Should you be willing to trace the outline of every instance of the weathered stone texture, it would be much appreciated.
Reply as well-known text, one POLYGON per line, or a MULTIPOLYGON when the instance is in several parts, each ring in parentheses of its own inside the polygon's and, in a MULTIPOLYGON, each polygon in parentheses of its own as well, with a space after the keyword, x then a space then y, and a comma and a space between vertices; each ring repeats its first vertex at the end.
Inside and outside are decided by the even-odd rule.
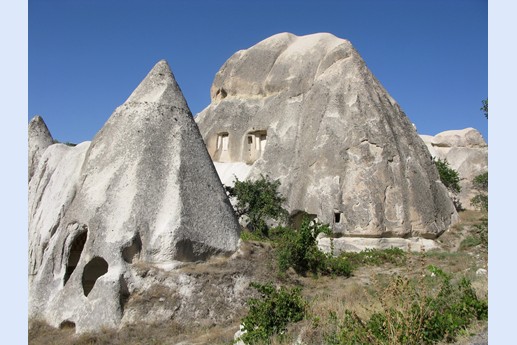
POLYGON ((461 130, 450 130, 439 133, 435 136, 421 135, 421 137, 427 146, 432 156, 438 159, 447 160, 451 168, 455 169, 458 173, 460 177, 461 192, 457 195, 463 209, 473 209, 470 201, 478 192, 472 188, 472 180, 478 175, 488 171, 488 146, 479 131, 473 128, 466 128, 461 130))
POLYGON ((46 125, 41 116, 37 115, 29 122, 28 135, 28 176, 29 182, 32 177, 42 155, 46 148, 54 143, 53 139, 46 125))
POLYGON ((143 284, 135 272, 134 264, 140 262, 174 268, 174 262, 203 260, 215 254, 231 254, 236 250, 239 237, 239 225, 184 98, 167 63, 160 60, 123 105, 118 107, 92 141, 72 147, 56 144, 49 146, 42 155, 29 185, 29 274, 29 316, 42 317, 56 327, 63 322, 74 322, 78 331, 97 330, 103 327, 116 327, 123 316, 125 302, 135 288, 143 284))
POLYGON ((292 215, 300 211, 317 215, 320 221, 331 224, 334 231, 345 235, 379 237, 399 237, 418 236, 433 238, 439 235, 449 227, 457 215, 445 188, 440 181, 429 152, 406 115, 372 74, 350 42, 328 34, 317 34, 298 37, 287 32, 271 37, 246 50, 235 53, 222 67, 215 77, 211 90, 212 103, 195 117, 209 152, 219 171, 226 171, 220 179, 227 180, 231 175, 231 169, 221 169, 225 164, 246 163, 251 166, 248 177, 254 178, 262 174, 281 180, 281 191, 288 199, 287 206, 292 215))

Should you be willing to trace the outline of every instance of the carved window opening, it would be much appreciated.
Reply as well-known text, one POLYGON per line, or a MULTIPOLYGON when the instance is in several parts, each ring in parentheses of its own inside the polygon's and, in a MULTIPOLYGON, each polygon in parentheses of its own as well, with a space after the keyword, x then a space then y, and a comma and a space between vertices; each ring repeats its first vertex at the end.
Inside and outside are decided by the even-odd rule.
POLYGON ((317 218, 317 214, 311 214, 301 210, 295 210, 289 217, 288 222, 289 220, 289 225, 293 228, 299 230, 304 220, 307 219, 310 221, 312 221, 317 218))
POLYGON ((266 146, 267 140, 267 130, 258 130, 260 131, 249 132, 247 135, 247 156, 246 161, 248 164, 252 164, 254 162, 263 155, 266 146))
POLYGON ((217 150, 224 151, 228 151, 229 139, 229 134, 227 133, 219 133, 217 139, 217 150))
POLYGON ((334 212, 334 223, 340 223, 341 221, 341 212, 334 212))
POLYGON ((229 162, 230 160, 229 134, 228 132, 221 132, 217 134, 215 149, 213 156, 212 156, 214 161, 221 162, 229 162))

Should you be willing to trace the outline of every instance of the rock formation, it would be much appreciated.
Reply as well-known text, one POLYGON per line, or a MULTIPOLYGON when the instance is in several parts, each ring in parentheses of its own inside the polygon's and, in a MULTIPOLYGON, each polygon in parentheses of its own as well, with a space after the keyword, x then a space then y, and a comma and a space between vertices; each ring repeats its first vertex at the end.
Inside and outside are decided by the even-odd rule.
POLYGON ((193 261, 206 259, 215 254, 230 254, 236 250, 239 236, 239 225, 211 161, 201 136, 179 87, 165 60, 156 65, 123 105, 119 106, 93 140, 71 147, 61 144, 50 145, 52 139, 41 118, 34 118, 29 127, 29 177, 29 248, 29 316, 44 319, 52 325, 75 325, 78 332, 106 327, 116 327, 123 317, 125 302, 134 290, 142 286, 144 278, 136 273, 135 265, 144 263, 164 268, 174 267, 176 261, 193 261))
POLYGON ((469 200, 478 193, 472 188, 472 180, 478 175, 488 171, 488 146, 479 131, 473 128, 468 128, 461 130, 452 130, 441 132, 435 136, 423 135, 420 136, 424 141, 433 157, 441 159, 446 159, 450 166, 457 171, 460 177, 460 181, 461 191, 458 195, 461 206, 466 209, 473 209, 469 200))
POLYGON ((40 159, 42 154, 46 148, 54 143, 51 135, 46 125, 41 116, 37 115, 30 121, 28 131, 28 174, 29 182, 32 177, 40 159))
POLYGON ((281 181, 281 191, 287 198, 287 208, 294 218, 306 213, 317 216, 322 222, 331 224, 333 231, 348 236, 379 237, 416 237, 435 238, 448 228, 457 216, 446 189, 440 181, 429 152, 406 115, 372 74, 350 42, 328 34, 316 34, 298 37, 286 32, 271 37, 246 50, 235 53, 222 67, 216 75, 211 89, 211 104, 195 117, 202 135, 224 183, 228 183, 236 171, 240 177, 256 178, 260 173, 281 181))

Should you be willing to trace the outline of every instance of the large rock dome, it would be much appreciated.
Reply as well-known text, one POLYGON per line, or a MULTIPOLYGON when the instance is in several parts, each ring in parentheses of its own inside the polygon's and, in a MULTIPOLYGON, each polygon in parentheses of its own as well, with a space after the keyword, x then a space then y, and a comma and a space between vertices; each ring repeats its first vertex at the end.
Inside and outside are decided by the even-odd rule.
POLYGON ((281 33, 264 40, 250 48, 236 53, 228 59, 216 75, 211 90, 211 104, 196 116, 196 121, 223 183, 230 183, 234 176, 241 178, 255 178, 261 174, 280 180, 282 193, 287 197, 288 208, 293 218, 305 213, 310 214, 331 225, 335 232, 347 236, 380 237, 418 237, 435 238, 448 228, 457 216, 446 189, 440 181, 430 154, 411 123, 400 107, 373 75, 350 42, 325 33, 297 37, 289 33, 281 33))

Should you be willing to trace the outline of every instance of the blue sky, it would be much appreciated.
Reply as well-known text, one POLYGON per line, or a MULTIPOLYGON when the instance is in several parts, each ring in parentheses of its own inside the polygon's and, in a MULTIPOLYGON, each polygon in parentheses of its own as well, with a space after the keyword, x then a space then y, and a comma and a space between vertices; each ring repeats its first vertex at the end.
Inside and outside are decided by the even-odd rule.
POLYGON ((397 101, 422 134, 435 134, 443 130, 475 127, 487 138, 488 124, 480 110, 481 100, 488 97, 488 14, 486 0, 424 1, 407 0, 317 1, 205 1, 195 0, 175 1, 37 0, 29 0, 29 86, 28 119, 38 114, 43 117, 54 137, 61 141, 79 142, 92 139, 118 105, 122 104, 156 62, 162 58, 168 61, 193 113, 197 113, 210 103, 209 90, 215 74, 226 60, 236 51, 247 48, 276 33, 289 32, 299 35, 321 32, 328 32, 351 41, 374 74, 397 101))

